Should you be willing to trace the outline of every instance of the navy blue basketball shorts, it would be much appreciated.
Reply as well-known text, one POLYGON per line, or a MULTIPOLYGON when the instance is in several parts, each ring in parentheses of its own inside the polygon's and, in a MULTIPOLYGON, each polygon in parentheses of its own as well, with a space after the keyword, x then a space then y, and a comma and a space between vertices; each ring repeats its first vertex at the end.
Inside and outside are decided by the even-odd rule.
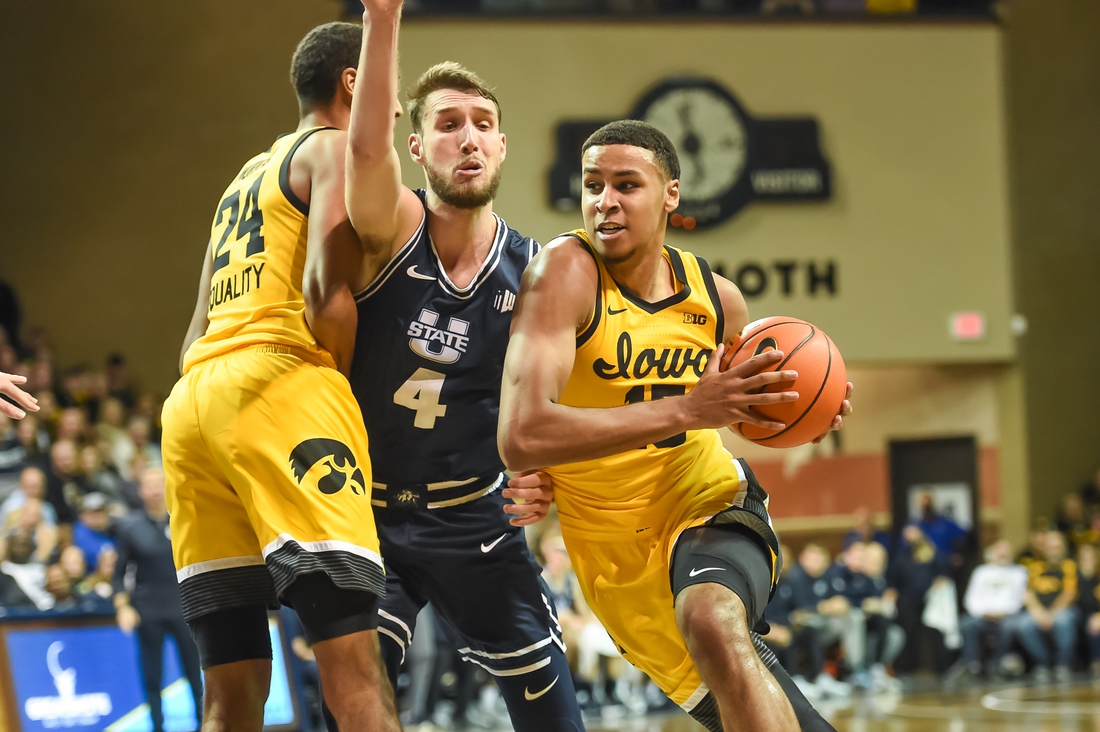
POLYGON ((516 732, 578 732, 584 729, 576 699, 555 610, 538 565, 527 546, 522 528, 511 525, 502 507, 511 502, 500 495, 501 479, 491 492, 468 502, 433 509, 421 501, 416 508, 376 506, 375 515, 386 572, 386 594, 379 607, 378 633, 391 682, 395 682, 415 630, 416 616, 429 601, 438 617, 460 644, 458 651, 463 661, 484 669, 495 680, 507 704, 516 732))

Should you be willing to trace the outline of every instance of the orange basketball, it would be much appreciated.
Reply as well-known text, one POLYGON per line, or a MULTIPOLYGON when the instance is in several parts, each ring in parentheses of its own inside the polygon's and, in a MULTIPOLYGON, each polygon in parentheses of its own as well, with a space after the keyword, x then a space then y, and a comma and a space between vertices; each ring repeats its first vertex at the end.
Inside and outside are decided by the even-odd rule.
POLYGON ((730 425, 732 429, 750 441, 768 447, 789 448, 810 442, 826 432, 837 414, 845 397, 847 379, 844 362, 836 346, 825 333, 806 321, 789 317, 769 317, 750 323, 728 345, 719 368, 724 371, 764 351, 779 350, 784 353, 784 360, 765 371, 795 370, 798 374, 796 381, 772 384, 765 388, 766 392, 797 391, 800 397, 793 402, 754 407, 758 413, 786 425, 785 430, 775 431, 744 423, 730 425))

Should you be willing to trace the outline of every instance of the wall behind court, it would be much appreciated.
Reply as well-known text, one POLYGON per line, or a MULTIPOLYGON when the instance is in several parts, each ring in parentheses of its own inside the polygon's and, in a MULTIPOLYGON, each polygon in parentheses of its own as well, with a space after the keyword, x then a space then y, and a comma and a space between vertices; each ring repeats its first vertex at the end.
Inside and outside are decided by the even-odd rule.
MULTIPOLYGON (((807 294, 804 269, 796 271, 790 297, 783 296, 773 269, 769 291, 750 305, 754 316, 780 313, 806 317, 828 329, 852 363, 1004 361, 1014 354, 1007 323, 1011 312, 998 29, 988 25, 935 26, 509 23, 408 22, 401 42, 405 84, 431 63, 448 57, 466 63, 497 85, 511 146, 498 208, 512 225, 544 241, 579 222, 579 214, 562 214, 549 207, 546 177, 555 156, 553 130, 562 119, 624 116, 647 88, 672 73, 706 73, 728 86, 754 116, 813 115, 821 123, 823 151, 833 165, 835 198, 823 204, 752 204, 724 227, 673 241, 733 270, 745 262, 835 262, 837 295, 807 294), (947 337, 947 315, 958 310, 981 310, 989 318, 989 336, 980 343, 956 344, 947 337)), ((306 29, 335 17, 337 7, 326 0, 248 4, 204 0, 180 4, 111 0, 86 6, 22 5, 0 29, 0 61, 18 70, 5 92, 13 113, 0 122, 7 144, 0 194, 0 275, 17 285, 30 324, 49 328, 64 363, 100 359, 108 349, 125 350, 148 387, 167 389, 174 377, 177 352, 196 296, 195 287, 214 203, 241 162, 294 126, 296 110, 286 76, 290 53, 306 29)), ((407 180, 423 180, 414 165, 406 163, 407 180)))
MULTIPOLYGON (((758 117, 813 116, 820 122, 823 153, 833 166, 834 198, 826 203, 751 204, 730 222, 708 231, 671 235, 673 244, 696 251, 731 275, 746 263, 757 263, 770 277, 765 295, 749 303, 754 317, 778 314, 805 317, 829 331, 849 361, 938 362, 1005 361, 1013 357, 1011 275, 999 28, 993 25, 736 24, 429 22, 407 22, 403 33, 401 63, 406 86, 429 64, 447 58, 469 65, 497 88, 510 147, 497 208, 511 224, 543 241, 580 224, 580 212, 560 214, 548 205, 547 172, 555 160, 555 127, 561 120, 624 118, 647 89, 671 75, 687 73, 714 77, 737 95, 750 114, 758 117), (977 343, 958 343, 949 338, 948 319, 952 312, 974 310, 988 316, 988 338, 977 343), (837 295, 808 291, 808 263, 823 271, 835 264, 837 295), (796 262, 790 296, 784 296, 776 262, 796 262)), ((404 155, 407 180, 423 181, 423 175, 404 155)))

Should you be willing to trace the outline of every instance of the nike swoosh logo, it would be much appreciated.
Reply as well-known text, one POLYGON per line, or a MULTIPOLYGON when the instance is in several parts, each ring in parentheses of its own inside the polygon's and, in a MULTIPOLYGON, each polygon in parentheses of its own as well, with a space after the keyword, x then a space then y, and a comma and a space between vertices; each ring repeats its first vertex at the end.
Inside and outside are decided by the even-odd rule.
POLYGON ((689 573, 689 577, 694 577, 705 572, 710 571, 724 571, 726 568, 710 567, 709 568, 697 569, 692 569, 689 573))
POLYGON ((421 274, 416 271, 416 265, 411 265, 406 271, 407 275, 413 278, 418 279, 431 281, 435 281, 437 278, 430 276, 421 274))
POLYGON ((525 686, 524 695, 526 700, 531 701, 535 700, 546 694, 556 683, 559 680, 560 676, 556 676, 554 680, 545 688, 535 693, 530 692, 528 688, 525 686))
POLYGON ((627 311, 627 308, 619 310, 614 310, 608 305, 607 314, 610 315, 616 315, 627 311))
POLYGON ((483 553, 487 553, 491 551, 494 547, 508 535, 504 534, 497 539, 491 543, 487 545, 483 543, 481 545, 481 550, 483 553))

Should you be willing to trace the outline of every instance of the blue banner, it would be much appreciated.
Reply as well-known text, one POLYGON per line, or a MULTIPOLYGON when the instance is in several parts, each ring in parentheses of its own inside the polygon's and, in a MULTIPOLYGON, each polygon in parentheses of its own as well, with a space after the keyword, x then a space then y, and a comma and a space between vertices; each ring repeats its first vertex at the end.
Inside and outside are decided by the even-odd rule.
MULTIPOLYGON (((127 636, 114 626, 101 626, 24 630, 9 626, 5 636, 13 683, 23 732, 55 729, 119 732, 152 732, 152 722, 142 689, 137 636, 127 636)), ((166 732, 186 732, 198 728, 190 685, 184 677, 174 640, 166 639, 162 683, 163 712, 166 732)), ((265 709, 265 726, 289 725, 296 720, 278 625, 273 618, 270 625, 274 658, 270 693, 265 709)))

